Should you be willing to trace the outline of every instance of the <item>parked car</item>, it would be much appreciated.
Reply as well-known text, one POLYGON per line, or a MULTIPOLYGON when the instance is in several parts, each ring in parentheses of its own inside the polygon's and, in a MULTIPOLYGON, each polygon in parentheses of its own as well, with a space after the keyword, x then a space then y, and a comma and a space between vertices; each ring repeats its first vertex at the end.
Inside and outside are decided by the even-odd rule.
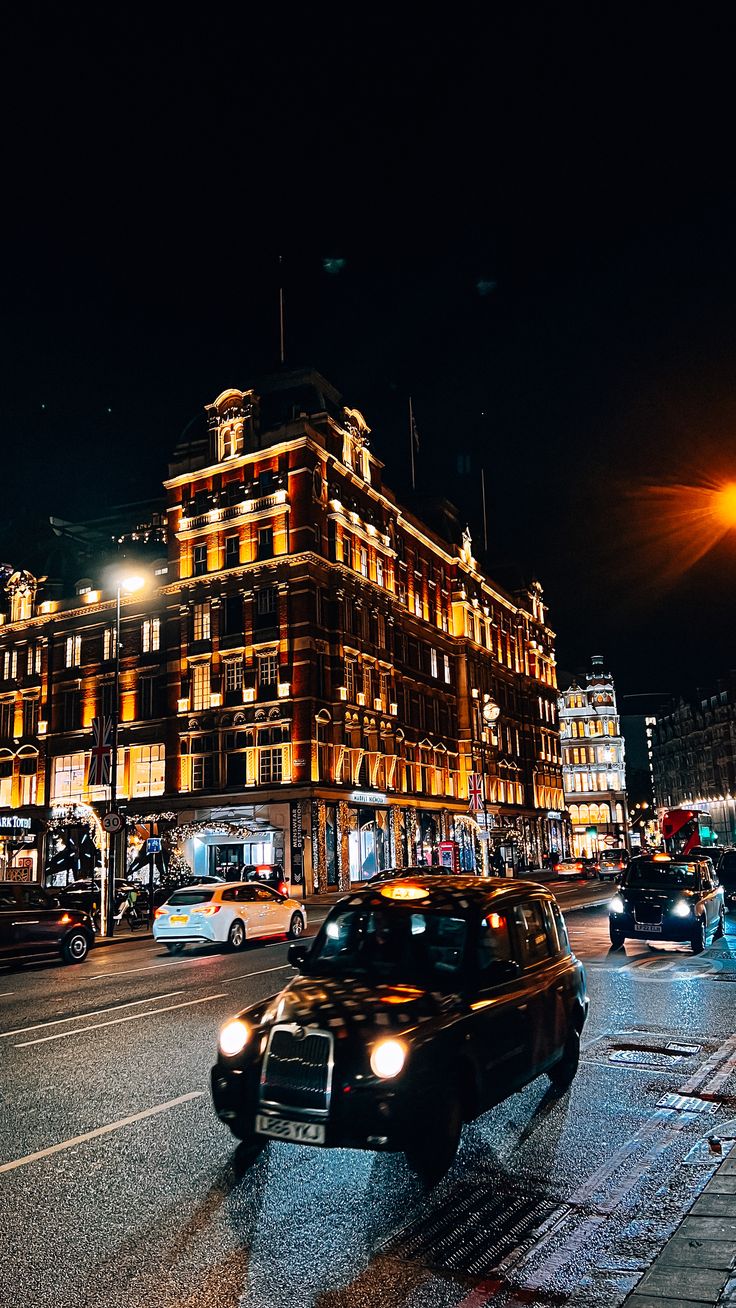
POLYGON ((243 948, 248 939, 282 935, 296 938, 302 935, 307 923, 306 911, 302 903, 279 894, 269 886, 248 882, 239 882, 216 885, 193 885, 176 890, 166 902, 155 910, 153 926, 154 939, 162 942, 171 953, 181 952, 188 943, 211 943, 225 945, 235 950, 243 948))
POLYGON ((66 963, 79 963, 84 960, 95 938, 92 920, 87 911, 61 904, 58 897, 38 886, 5 881, 0 883, 0 957, 46 953, 58 953, 66 963))
POLYGON ((628 851, 624 848, 614 848, 603 850, 599 855, 599 877, 601 881, 619 881, 629 864, 630 858, 628 851))
POLYGON ((291 945, 288 958, 300 972, 278 995, 251 1005, 223 1027, 211 1080, 215 1110, 252 1157, 271 1139, 328 1147, 404 1151, 412 1167, 430 1184, 451 1166, 464 1124, 545 1072, 560 1092, 575 1078, 588 1003, 583 967, 572 953, 561 911, 550 891, 531 882, 428 875, 397 879, 352 893, 333 907, 314 941, 291 945))
POLYGON ((688 942, 696 954, 702 951, 711 940, 724 935, 725 918, 724 890, 713 874, 711 860, 672 857, 662 852, 651 856, 634 857, 623 875, 619 893, 609 901, 609 923, 611 944, 619 949, 627 938, 632 938, 688 942))

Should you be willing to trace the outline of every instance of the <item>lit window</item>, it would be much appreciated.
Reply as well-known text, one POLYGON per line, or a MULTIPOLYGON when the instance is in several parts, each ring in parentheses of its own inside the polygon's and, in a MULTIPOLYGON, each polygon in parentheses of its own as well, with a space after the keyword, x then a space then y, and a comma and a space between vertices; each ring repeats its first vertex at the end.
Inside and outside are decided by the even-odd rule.
POLYGON ((266 654, 258 656, 258 682, 260 688, 270 688, 276 685, 278 680, 278 660, 276 654, 266 654))
POLYGON ((54 801, 73 799, 81 799, 84 789, 85 765, 85 757, 84 752, 72 755, 60 756, 53 760, 52 765, 51 796, 54 801))
POLYGON ((366 548, 362 547, 360 549, 360 571, 362 576, 366 578, 368 577, 368 553, 366 548))
POLYGON ((445 682, 449 684, 451 679, 450 670, 450 661, 448 655, 444 655, 443 659, 444 665, 444 678, 445 682))
POLYGON ((163 794, 165 786, 165 749, 163 743, 144 746, 135 746, 130 748, 130 792, 132 796, 151 796, 163 794))
POLYGON ((384 578, 383 561, 381 557, 377 555, 376 560, 376 581, 381 587, 384 583, 384 578))
POLYGON ((345 661, 345 681, 347 700, 353 704, 355 701, 355 660, 348 657, 345 661))
POLYGON ((199 663, 192 666, 192 708, 196 711, 210 707, 210 668, 209 663, 199 663))
POLYGON ((282 747, 260 747, 259 752, 259 778, 260 784, 268 784, 282 781, 283 775, 283 754, 282 747))
POLYGON ((211 613, 209 601, 194 604, 193 615, 193 641, 208 640, 211 638, 211 613))
POLYGON ((103 661, 109 661, 114 657, 115 637, 115 628, 109 627, 104 629, 103 634, 103 661))
POLYGON ((148 619, 142 624, 142 649, 143 653, 155 652, 160 649, 160 618, 154 618, 148 619))
POLYGON ((436 649, 432 648, 430 650, 430 659, 431 675, 436 678, 438 675, 438 658, 436 649))
POLYGON ((74 667, 79 666, 81 659, 81 635, 71 635, 66 638, 65 647, 65 663, 66 667, 74 667))
POLYGON ((233 659, 227 659, 224 664, 225 674, 224 680, 226 692, 231 691, 236 691, 242 689, 243 683, 243 664, 241 660, 233 659))

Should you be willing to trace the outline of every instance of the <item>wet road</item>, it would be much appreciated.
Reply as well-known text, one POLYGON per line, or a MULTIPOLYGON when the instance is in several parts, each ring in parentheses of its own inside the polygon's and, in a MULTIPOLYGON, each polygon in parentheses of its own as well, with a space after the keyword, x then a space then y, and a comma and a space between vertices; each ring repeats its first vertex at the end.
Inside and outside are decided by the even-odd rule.
MULTIPOLYGON (((630 942, 624 952, 609 952, 605 909, 598 907, 567 915, 573 946, 586 965, 591 1002, 582 1066, 570 1093, 553 1100, 542 1078, 467 1128, 454 1169, 430 1196, 423 1195, 401 1157, 306 1149, 272 1142, 252 1170, 240 1176, 231 1138, 212 1114, 206 1085, 219 1023, 240 1006, 274 991, 289 975, 285 943, 258 944, 235 956, 197 951, 171 959, 149 940, 97 950, 82 968, 45 963, 0 971, 0 1205, 0 1304, 9 1306, 119 1305, 123 1308, 308 1308, 395 1308, 480 1308, 484 1305, 575 1304, 616 1308, 653 1258, 717 1165, 707 1137, 719 1135, 725 1150, 736 1133, 736 1039, 732 1014, 736 964, 736 920, 729 921, 729 935, 698 958, 682 948, 630 942)), ((560 890, 561 902, 611 893, 591 885, 560 890)))

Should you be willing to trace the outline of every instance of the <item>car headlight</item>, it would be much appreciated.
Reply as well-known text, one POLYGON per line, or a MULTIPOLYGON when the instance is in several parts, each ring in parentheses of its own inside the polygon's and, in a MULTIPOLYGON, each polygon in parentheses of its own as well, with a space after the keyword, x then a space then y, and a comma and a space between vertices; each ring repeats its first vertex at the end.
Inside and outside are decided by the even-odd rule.
POLYGON ((219 1048, 224 1055, 231 1057, 240 1053, 244 1048, 250 1037, 250 1030, 247 1024, 240 1019, 234 1019, 226 1024, 221 1030, 219 1038, 219 1048))
POLYGON ((682 918, 690 916, 692 912, 692 907, 691 903, 684 899, 677 900, 672 908, 673 915, 682 918))
POLYGON ((400 1073, 405 1063, 407 1054, 406 1049, 401 1041, 389 1038, 381 1041, 373 1047, 370 1058, 370 1066, 375 1075, 382 1079, 392 1079, 400 1073))
POLYGON ((625 905, 621 895, 615 895, 609 902, 609 911, 613 913, 625 913, 625 905))

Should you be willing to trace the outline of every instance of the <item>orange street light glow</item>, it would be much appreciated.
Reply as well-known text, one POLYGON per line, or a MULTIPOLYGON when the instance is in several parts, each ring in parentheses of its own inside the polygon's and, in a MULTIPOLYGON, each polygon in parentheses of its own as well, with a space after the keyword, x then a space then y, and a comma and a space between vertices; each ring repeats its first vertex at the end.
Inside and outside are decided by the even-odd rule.
POLYGON ((713 508, 715 515, 721 523, 729 529, 736 528, 736 482, 730 482, 715 492, 713 508))

